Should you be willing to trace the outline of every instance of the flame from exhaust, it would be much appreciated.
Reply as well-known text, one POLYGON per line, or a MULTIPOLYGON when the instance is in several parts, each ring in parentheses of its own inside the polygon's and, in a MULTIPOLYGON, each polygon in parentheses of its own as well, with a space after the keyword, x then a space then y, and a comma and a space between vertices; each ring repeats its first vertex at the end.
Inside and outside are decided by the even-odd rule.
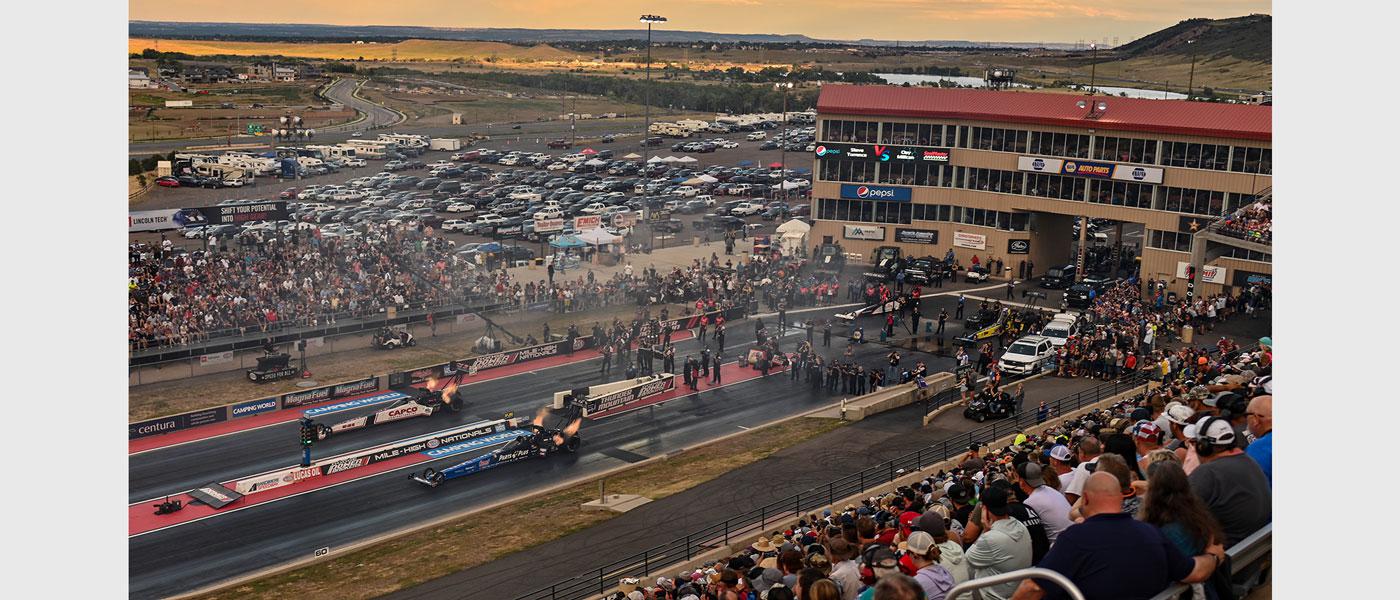
POLYGON ((543 427, 544 421, 549 412, 549 406, 543 406, 538 411, 532 422, 533 425, 543 427))
POLYGON ((581 418, 575 420, 562 430, 563 435, 567 436, 571 436, 575 434, 579 429, 581 425, 581 418))
POLYGON ((459 387, 455 384, 450 384, 443 389, 441 393, 443 402, 446 404, 451 404, 453 395, 454 395, 459 387))
POLYGON ((563 446, 566 440, 560 435, 555 435, 553 439, 555 446, 563 446))
POLYGON ((425 383, 426 389, 430 391, 435 391, 434 388, 436 388, 438 383, 438 379, 434 377, 429 377, 425 383))

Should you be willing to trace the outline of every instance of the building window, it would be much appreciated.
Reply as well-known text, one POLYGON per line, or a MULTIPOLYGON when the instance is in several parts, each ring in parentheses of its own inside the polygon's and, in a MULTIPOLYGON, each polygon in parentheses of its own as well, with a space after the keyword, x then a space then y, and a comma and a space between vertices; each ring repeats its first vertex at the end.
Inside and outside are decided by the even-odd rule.
MULTIPOLYGON (((939 169, 940 165, 919 162, 911 163, 900 163, 885 163, 880 166, 879 182, 898 185, 940 186, 939 169)), ((945 168, 951 171, 951 166, 945 168)))
POLYGON ((1089 158, 1089 135, 1042 132, 1030 132, 1029 139, 1030 154, 1075 158, 1089 158))
POLYGON ((1152 208, 1152 201, 1153 185, 1128 182, 1101 180, 1092 180, 1089 185, 1090 202, 1109 205, 1148 209, 1152 208))
POLYGON ((1218 191, 1170 187, 1163 187, 1164 204, 1163 210, 1183 213, 1216 216, 1223 216, 1226 211, 1226 193, 1218 191))
POLYGON ((828 120, 823 121, 822 139, 826 141, 857 143, 877 143, 878 123, 869 121, 828 120))
POLYGON ((1157 164, 1157 141, 1132 138, 1110 137, 1097 137, 1094 142, 1093 159, 1098 160, 1146 164, 1157 164))
POLYGON ((875 163, 866 161, 842 160, 825 160, 819 161, 821 166, 820 176, 822 180, 867 183, 873 182, 875 178, 875 163))
POLYGON ((1087 181, 1081 178, 1037 173, 1027 173, 1024 188, 1027 195, 1049 198, 1078 201, 1083 200, 1087 181))
POLYGON ((1149 246, 1157 249, 1182 252, 1190 252, 1191 240, 1191 235, 1188 233, 1169 231, 1149 230, 1149 246))
POLYGON ((894 123, 884 123, 880 131, 880 143, 913 146, 946 146, 943 139, 945 127, 949 132, 950 139, 952 127, 935 124, 894 123))
POLYGON ((1230 147, 1223 145, 1180 142, 1163 142, 1163 159, 1162 164, 1166 166, 1223 171, 1228 169, 1230 158, 1230 147))
POLYGON ((967 189, 992 192, 1018 194, 1022 193, 1022 178, 1019 172, 979 168, 967 168, 968 175, 966 185, 967 189))
POLYGON ((967 131, 967 138, 963 141, 962 146, 973 149, 1003 152, 1025 153, 1028 145, 1029 132, 1008 129, 981 127, 969 127, 967 131))
POLYGON ((1271 254, 1239 248, 1229 247, 1222 256, 1243 260, 1247 260, 1268 263, 1272 263, 1272 259, 1271 254))
POLYGON ((1265 148, 1242 147, 1238 146, 1233 148, 1233 154, 1230 160, 1230 171, 1237 172, 1271 175, 1271 149, 1265 148))

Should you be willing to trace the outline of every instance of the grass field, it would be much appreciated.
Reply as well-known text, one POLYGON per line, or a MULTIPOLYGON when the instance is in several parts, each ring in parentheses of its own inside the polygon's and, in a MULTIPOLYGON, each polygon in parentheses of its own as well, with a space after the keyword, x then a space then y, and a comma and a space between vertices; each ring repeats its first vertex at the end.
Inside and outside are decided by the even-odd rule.
MULTIPOLYGON (((517 551, 546 543, 611 519, 615 513, 581 510, 580 504, 596 498, 597 484, 589 481, 549 494, 536 496, 433 527, 322 562, 249 582, 221 592, 201 595, 199 599, 272 599, 326 597, 354 600, 373 598, 461 570, 487 563, 517 551), (503 529, 502 523, 516 524, 503 529)), ((637 494, 655 500, 676 494, 841 426, 844 422, 833 419, 801 418, 740 435, 607 478, 608 493, 637 494)), ((541 585, 571 574, 553 573, 541 579, 541 585)), ((668 539, 672 535, 661 531, 658 539, 668 539)))

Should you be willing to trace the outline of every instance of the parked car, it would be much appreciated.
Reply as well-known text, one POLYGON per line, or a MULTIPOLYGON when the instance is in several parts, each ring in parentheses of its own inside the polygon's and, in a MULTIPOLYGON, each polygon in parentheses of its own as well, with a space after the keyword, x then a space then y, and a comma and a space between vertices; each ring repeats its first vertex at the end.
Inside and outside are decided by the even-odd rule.
POLYGON ((998 365, 1002 372, 1010 374, 1026 375, 1038 372, 1043 368, 1044 361, 1055 352, 1055 347, 1050 338, 1038 335, 1029 335, 1021 338, 1012 343, 1001 356, 998 365))
POLYGON ((164 176, 162 177, 158 177, 155 181, 156 185, 163 187, 181 187, 181 182, 176 177, 168 176, 164 176))

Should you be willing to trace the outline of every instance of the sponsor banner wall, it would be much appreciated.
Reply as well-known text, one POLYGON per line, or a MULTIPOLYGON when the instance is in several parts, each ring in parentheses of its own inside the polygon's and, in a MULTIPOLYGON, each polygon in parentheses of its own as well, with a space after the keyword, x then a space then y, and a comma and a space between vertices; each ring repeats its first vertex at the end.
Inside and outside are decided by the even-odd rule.
POLYGON ((1007 250, 1008 254, 1030 254, 1031 242, 1029 239, 1012 239, 1008 241, 1008 246, 1007 250))
POLYGON ((136 439, 228 420, 229 406, 219 407, 195 411, 133 423, 129 423, 129 439, 136 439))
POLYGON ((152 231, 175 229, 183 227, 175 221, 175 215, 180 212, 180 209, 137 211, 129 212, 128 220, 129 224, 129 232, 152 231))
POLYGON ((288 220, 287 201, 271 201, 258 203, 207 207, 201 207, 197 209, 202 214, 207 223, 212 225, 241 223, 266 220, 288 220))
POLYGON ((1065 160, 1062 170, 1062 173, 1066 175, 1100 179, 1107 179, 1111 178, 1115 166, 1110 163, 1106 163, 1077 160, 1065 160))
POLYGON ((954 232, 953 246, 979 250, 986 250, 986 236, 984 235, 961 232, 954 232))
POLYGON ((913 229, 907 228, 895 228, 895 241, 901 243, 938 244, 938 230, 913 229))
POLYGON ((885 240, 885 227, 880 227, 857 225, 844 225, 844 235, 845 239, 880 241, 885 240))
POLYGON ((278 409, 278 397, 272 397, 233 405, 230 410, 230 416, 233 418, 245 417, 266 412, 273 411, 278 409))
POLYGON ((1158 184, 1162 184, 1164 170, 1160 168, 1148 167, 1133 165, 1119 164, 1114 166, 1112 175, 1112 179, 1125 181, 1158 184))
POLYGON ((214 365, 232 362, 234 358, 234 351, 226 351, 212 354, 200 355, 199 360, 201 365, 214 365))
POLYGON ((1272 284, 1272 275, 1270 274, 1253 272, 1236 269, 1233 274, 1233 285, 1241 287, 1246 287, 1257 284, 1264 286, 1268 286, 1272 284))
POLYGON ((535 223, 534 231, 538 233, 543 233, 560 231, 563 229, 564 221, 563 219, 537 219, 535 223))
POLYGON ((897 201, 907 202, 912 200, 912 188, 904 187, 847 184, 842 184, 840 192, 842 198, 847 199, 897 201))
MULTIPOLYGON (((1217 284, 1226 284, 1228 280, 1227 275, 1228 268, 1214 265, 1204 265, 1197 273, 1196 281, 1201 282, 1217 284)), ((1186 270, 1190 263, 1178 260, 1176 272, 1176 277, 1183 279, 1187 276, 1186 270)))
POLYGON ((659 378, 612 393, 595 397, 589 397, 584 402, 584 417, 590 416, 596 413, 619 409, 649 397, 675 388, 675 377, 671 374, 665 374, 659 378))
POLYGON ((1063 166, 1064 160, 1060 159, 1047 158, 1028 156, 1020 156, 1018 159, 1018 169, 1023 171, 1040 172, 1059 174, 1063 166))
POLYGON ((372 392, 379 390, 379 378, 376 376, 314 389, 295 392, 282 395, 280 404, 283 409, 294 408, 329 400, 372 392))
POLYGON ((583 231, 589 229, 596 228, 601 226, 601 217, 597 215, 589 215, 587 216, 580 216, 574 217, 574 229, 578 231, 583 231))
POLYGON ((903 146, 876 144, 822 143, 813 148, 817 159, 838 159, 865 160, 885 162, 919 162, 948 163, 950 158, 950 149, 941 147, 903 146))

